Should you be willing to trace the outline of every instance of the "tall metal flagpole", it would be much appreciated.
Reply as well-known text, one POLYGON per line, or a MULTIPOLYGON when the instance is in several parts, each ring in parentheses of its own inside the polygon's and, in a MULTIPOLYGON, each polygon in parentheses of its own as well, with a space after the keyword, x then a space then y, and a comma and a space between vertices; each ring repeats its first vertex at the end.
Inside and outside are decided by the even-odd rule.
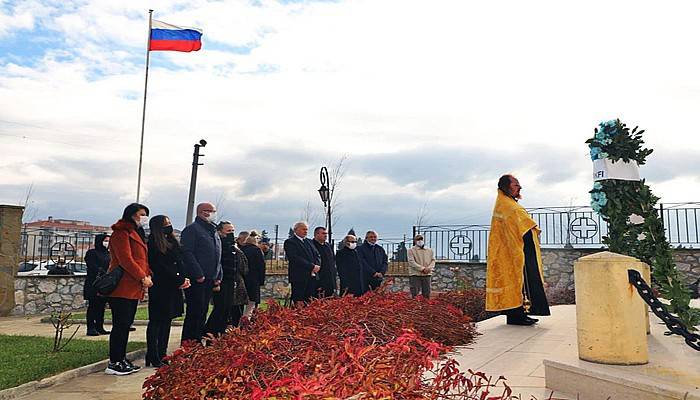
POLYGON ((140 144, 139 162, 137 188, 136 202, 140 202, 140 191, 142 171, 143 149, 144 139, 145 121, 146 105, 148 81, 148 74, 150 58, 150 48, 152 24, 152 16, 153 10, 149 8, 149 20, 148 35, 146 57, 145 79, 144 92, 143 107, 142 120, 140 144))

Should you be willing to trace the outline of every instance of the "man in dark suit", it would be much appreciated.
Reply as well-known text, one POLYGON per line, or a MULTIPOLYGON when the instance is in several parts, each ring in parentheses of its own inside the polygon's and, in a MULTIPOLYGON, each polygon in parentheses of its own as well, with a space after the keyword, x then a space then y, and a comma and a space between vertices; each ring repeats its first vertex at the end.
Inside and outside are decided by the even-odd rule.
POLYGON ((329 298, 335 295, 337 284, 337 273, 335 255, 332 247, 327 241, 328 233, 325 227, 319 226, 314 229, 314 236, 313 243, 321 258, 321 268, 318 274, 319 278, 316 296, 319 297, 329 298))
POLYGON ((388 258, 386 252, 381 246, 377 244, 378 236, 375 231, 371 230, 366 233, 365 242, 359 246, 357 251, 365 273, 365 280, 368 284, 370 290, 373 290, 381 286, 383 279, 387 272, 388 268, 388 258))
POLYGON ((181 235, 181 240, 184 266, 186 276, 191 280, 191 286, 185 290, 185 295, 187 307, 182 332, 182 341, 191 340, 201 340, 204 333, 208 310, 214 286, 218 286, 221 281, 223 275, 221 263, 221 238, 214 223, 216 216, 216 207, 210 203, 202 203, 197 206, 197 217, 193 223, 184 228, 181 235))
POLYGON ((320 255, 314 246, 311 240, 306 238, 308 231, 308 224, 302 221, 295 223, 293 230, 293 235, 288 238, 284 243, 285 254, 288 261, 288 278, 292 288, 291 299, 297 307, 303 306, 304 302, 308 301, 314 294, 317 286, 318 274, 321 269, 321 262, 320 255))

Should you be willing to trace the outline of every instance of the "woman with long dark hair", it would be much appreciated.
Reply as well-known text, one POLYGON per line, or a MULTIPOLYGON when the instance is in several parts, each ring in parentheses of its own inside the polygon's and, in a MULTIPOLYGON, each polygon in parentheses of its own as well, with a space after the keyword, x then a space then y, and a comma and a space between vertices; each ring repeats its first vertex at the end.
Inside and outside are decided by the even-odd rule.
POLYGON ((104 373, 114 375, 126 375, 141 369, 129 360, 125 358, 130 328, 133 323, 138 303, 144 296, 146 289, 152 286, 151 273, 148 263, 147 250, 144 227, 147 223, 149 211, 145 205, 133 203, 126 207, 121 218, 111 227, 113 231, 110 242, 111 259, 109 268, 110 272, 119 267, 124 271, 123 275, 119 281, 117 286, 109 295, 109 302, 112 313, 112 326, 109 343, 110 361, 104 373))
POLYGON ((184 311, 183 290, 190 286, 189 278, 185 278, 180 245, 173 233, 173 229, 170 219, 162 214, 152 217, 149 223, 150 231, 148 239, 148 255, 149 265, 153 274, 153 285, 149 290, 149 300, 148 304, 149 320, 146 333, 147 337, 147 352, 145 360, 146 366, 161 367, 163 358, 166 356, 172 321, 173 319, 182 315, 184 311))

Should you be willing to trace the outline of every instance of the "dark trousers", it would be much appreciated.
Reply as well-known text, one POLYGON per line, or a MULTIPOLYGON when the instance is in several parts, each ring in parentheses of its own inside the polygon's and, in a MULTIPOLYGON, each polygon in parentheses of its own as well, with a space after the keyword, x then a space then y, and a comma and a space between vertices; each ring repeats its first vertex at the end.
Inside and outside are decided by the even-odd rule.
POLYGON ((233 298, 235 287, 231 282, 224 282, 220 287, 220 291, 214 292, 212 297, 213 303, 213 309, 206 322, 205 329, 206 333, 219 334, 223 334, 225 331, 230 319, 233 303, 233 298))
POLYGON ((376 278, 372 277, 370 277, 369 276, 368 281, 369 290, 375 290, 381 286, 383 280, 381 279, 376 278))
POLYGON ((208 309, 209 304, 211 300, 213 285, 213 280, 207 279, 202 283, 193 282, 190 288, 185 289, 186 309, 186 313, 183 325, 181 341, 190 340, 201 340, 204 333, 208 309))
POLYGON ((430 298, 431 286, 431 276, 409 276, 409 282, 411 295, 415 298, 420 292, 425 299, 430 298))
POLYGON ((96 331, 104 329, 104 319, 105 307, 107 302, 107 298, 99 296, 96 296, 88 301, 88 305, 86 318, 87 322, 87 331, 96 331))
POLYGON ((109 354, 111 362, 116 362, 123 361, 126 357, 126 352, 129 334, 129 330, 134 321, 135 314, 137 309, 138 300, 133 299, 115 298, 108 299, 112 313, 112 327, 109 340, 109 354))
POLYGON ((291 298, 292 302, 297 302, 302 301, 306 302, 313 296, 315 285, 312 285, 310 280, 305 281, 301 281, 291 282, 291 298))
POLYGON ((167 355, 167 351, 171 327, 172 320, 168 319, 164 320, 153 320, 149 319, 149 320, 146 332, 147 344, 147 348, 146 359, 152 363, 156 363, 161 360, 167 355))
POLYGON ((526 318, 527 316, 522 306, 519 307, 502 311, 502 315, 506 315, 508 323, 509 322, 515 322, 520 321, 526 318))

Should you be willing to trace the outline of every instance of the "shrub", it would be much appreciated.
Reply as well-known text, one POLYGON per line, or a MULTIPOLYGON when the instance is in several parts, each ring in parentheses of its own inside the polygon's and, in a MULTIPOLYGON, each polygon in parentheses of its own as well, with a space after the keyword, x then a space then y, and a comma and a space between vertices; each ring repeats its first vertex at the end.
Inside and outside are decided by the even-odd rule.
POLYGON ((459 309, 466 315, 468 315, 475 323, 489 318, 498 314, 485 311, 485 289, 462 289, 464 290, 451 291, 442 293, 437 296, 436 299, 450 304, 459 309))
POLYGON ((545 290, 548 301, 550 305, 566 305, 575 304, 575 291, 572 289, 557 287, 549 287, 545 289, 545 290))
POLYGON ((469 318, 454 306, 442 300, 411 299, 406 293, 391 293, 381 290, 356 298, 348 296, 335 299, 316 300, 303 309, 284 308, 275 303, 265 312, 257 315, 253 324, 232 330, 205 347, 191 343, 184 346, 169 358, 169 364, 159 369, 144 382, 144 399, 267 399, 331 399, 342 398, 365 399, 395 398, 400 399, 443 399, 452 398, 471 399, 486 398, 493 390, 501 394, 490 394, 490 399, 507 399, 511 391, 500 378, 493 381, 480 372, 461 373, 455 360, 443 359, 438 367, 434 363, 451 350, 452 345, 472 343, 477 333, 469 318))

